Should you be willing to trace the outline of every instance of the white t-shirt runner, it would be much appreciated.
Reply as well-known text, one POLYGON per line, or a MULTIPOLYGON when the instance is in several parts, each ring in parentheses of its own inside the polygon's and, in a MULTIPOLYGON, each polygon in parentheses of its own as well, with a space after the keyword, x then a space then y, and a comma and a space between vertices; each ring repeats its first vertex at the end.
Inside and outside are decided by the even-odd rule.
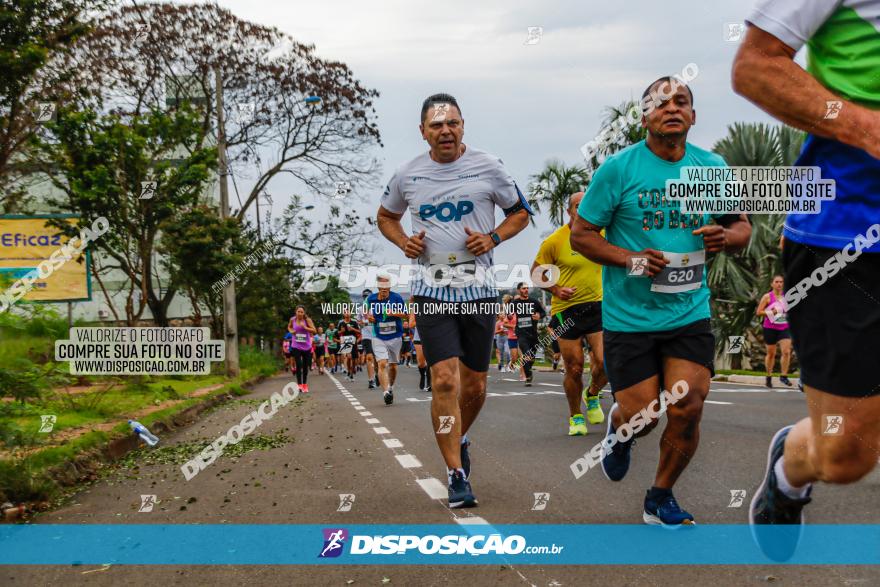
POLYGON ((496 297, 495 282, 490 268, 493 262, 492 251, 476 258, 467 251, 465 227, 477 232, 488 234, 495 228, 495 206, 508 210, 520 203, 532 214, 526 200, 499 158, 468 145, 462 156, 452 163, 437 163, 426 152, 398 168, 389 182, 381 200, 381 205, 390 212, 400 214, 409 209, 411 214, 413 235, 425 230, 425 253, 412 263, 422 266, 412 282, 411 294, 441 301, 470 301, 496 297), (456 284, 443 285, 442 275, 429 280, 426 276, 428 266, 450 266, 457 270, 457 265, 468 265, 477 271, 466 271, 475 278, 456 284))
POLYGON ((368 321, 366 313, 362 310, 358 310, 356 317, 356 320, 361 327, 362 340, 371 340, 374 338, 373 333, 373 324, 368 321))

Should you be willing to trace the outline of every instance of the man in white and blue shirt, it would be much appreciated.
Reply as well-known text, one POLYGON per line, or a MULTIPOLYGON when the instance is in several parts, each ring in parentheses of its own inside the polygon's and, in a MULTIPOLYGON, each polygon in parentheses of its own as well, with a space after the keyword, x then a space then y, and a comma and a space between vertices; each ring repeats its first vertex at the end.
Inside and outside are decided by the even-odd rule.
POLYGON ((378 364, 378 375, 386 405, 393 404, 393 388, 396 378, 402 343, 403 329, 403 318, 408 318, 408 310, 402 296, 390 289, 390 277, 383 275, 377 277, 378 292, 368 296, 365 302, 366 319, 371 323, 365 330, 371 331, 372 349, 378 364))
POLYGON ((492 274, 492 249, 526 227, 531 209, 500 159, 462 143, 464 122, 456 99, 449 94, 434 94, 422 103, 420 131, 431 149, 396 169, 382 197, 377 219, 380 231, 418 265, 419 273, 411 287, 415 300, 416 320, 433 383, 432 415, 437 443, 447 464, 450 508, 477 506, 468 481, 470 472, 467 433, 484 403, 495 318, 491 305, 497 300, 492 274), (400 221, 408 208, 414 235, 407 235, 400 221), (495 227, 495 207, 504 211, 505 219, 495 227))

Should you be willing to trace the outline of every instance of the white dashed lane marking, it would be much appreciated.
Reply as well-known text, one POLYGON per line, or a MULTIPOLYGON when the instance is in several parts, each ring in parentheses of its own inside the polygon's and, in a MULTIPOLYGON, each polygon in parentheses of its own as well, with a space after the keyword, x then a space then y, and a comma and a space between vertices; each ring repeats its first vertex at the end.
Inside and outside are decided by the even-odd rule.
POLYGON ((432 477, 422 479, 418 479, 417 483, 427 494, 432 499, 448 499, 448 488, 438 480, 432 477))
MULTIPOLYGON (((444 500, 448 498, 448 489, 445 484, 430 476, 415 481, 432 500, 444 500)), ((417 457, 411 454, 394 454, 395 458, 403 469, 416 469, 421 468, 422 464, 417 457)), ((341 393, 346 397, 361 416, 372 416, 371 412, 363 410, 359 400, 352 395, 337 381, 331 376, 341 393)), ((462 517, 457 517, 453 514, 455 521, 464 526, 483 525, 488 525, 487 521, 482 518, 474 516, 462 517)), ((493 396, 559 394, 563 392, 547 391, 529 391, 527 392, 514 392, 501 394, 491 393, 486 395, 493 396)), ((388 448, 393 450, 403 448, 403 444, 398 438, 384 438, 383 442, 388 448)), ((372 428, 377 435, 391 434, 387 427, 377 426, 372 428)), ((365 419, 366 423, 370 425, 380 424, 380 420, 374 417, 365 419)), ((431 401, 431 397, 418 399, 414 398, 406 398, 410 401, 431 401)))
POLYGON ((422 465, 420 461, 414 456, 410 454, 406 454, 402 455, 395 455, 395 457, 401 466, 405 468, 420 468, 422 465))

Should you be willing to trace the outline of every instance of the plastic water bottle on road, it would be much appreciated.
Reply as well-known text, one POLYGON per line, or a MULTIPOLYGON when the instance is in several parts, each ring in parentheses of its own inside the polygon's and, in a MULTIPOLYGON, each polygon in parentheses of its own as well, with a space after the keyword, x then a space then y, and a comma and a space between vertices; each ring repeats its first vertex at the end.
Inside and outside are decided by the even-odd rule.
POLYGON ((144 426, 137 421, 129 420, 128 422, 133 432, 139 436, 147 444, 152 447, 156 445, 160 440, 154 435, 144 426))

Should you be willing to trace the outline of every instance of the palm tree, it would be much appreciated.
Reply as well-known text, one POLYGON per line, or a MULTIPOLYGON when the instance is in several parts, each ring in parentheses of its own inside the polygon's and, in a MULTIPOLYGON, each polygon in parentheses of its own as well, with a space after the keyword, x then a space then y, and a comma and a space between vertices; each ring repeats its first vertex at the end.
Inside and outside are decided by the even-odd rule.
MULTIPOLYGON (((565 223, 565 215, 569 196, 574 193, 585 189, 589 178, 585 168, 578 166, 566 166, 564 162, 553 159, 545 162, 545 168, 539 173, 531 176, 527 190, 527 197, 535 212, 540 212, 542 204, 548 206, 551 220, 555 226, 560 226, 565 223)), ((534 225, 534 217, 531 221, 534 225)))
MULTIPOLYGON (((749 217, 752 224, 752 237, 746 249, 735 255, 720 253, 709 259, 707 281, 712 290, 713 314, 716 318, 716 338, 719 353, 726 345, 728 336, 745 335, 743 354, 734 356, 734 364, 738 364, 742 356, 748 353, 753 362, 761 363, 760 338, 760 324, 754 320, 754 313, 761 295, 767 290, 774 274, 781 273, 780 238, 784 214, 760 214, 749 217)), ((792 166, 801 150, 805 135, 792 127, 750 123, 736 123, 728 128, 728 136, 718 141, 712 148, 732 166, 792 166)))
POLYGON ((602 141, 599 150, 586 162, 586 167, 574 166, 569 167, 559 160, 551 160, 546 163, 543 171, 530 177, 528 189, 528 199, 531 206, 539 213, 542 204, 548 205, 551 219, 556 226, 564 223, 568 197, 573 193, 586 190, 595 171, 607 157, 632 144, 644 139, 647 131, 639 123, 633 123, 626 115, 633 108, 639 108, 639 102, 631 100, 616 106, 606 106, 599 136, 607 136, 609 140, 602 141))
POLYGON ((630 100, 622 103, 618 106, 606 106, 605 111, 605 116, 602 122, 600 131, 597 139, 604 136, 605 140, 600 141, 600 145, 596 152, 587 163, 587 168, 590 178, 607 157, 621 150, 646 138, 648 130, 641 125, 640 117, 629 117, 628 113, 635 109, 640 112, 640 102, 630 100), (638 118, 639 122, 634 122, 634 118, 638 118))

